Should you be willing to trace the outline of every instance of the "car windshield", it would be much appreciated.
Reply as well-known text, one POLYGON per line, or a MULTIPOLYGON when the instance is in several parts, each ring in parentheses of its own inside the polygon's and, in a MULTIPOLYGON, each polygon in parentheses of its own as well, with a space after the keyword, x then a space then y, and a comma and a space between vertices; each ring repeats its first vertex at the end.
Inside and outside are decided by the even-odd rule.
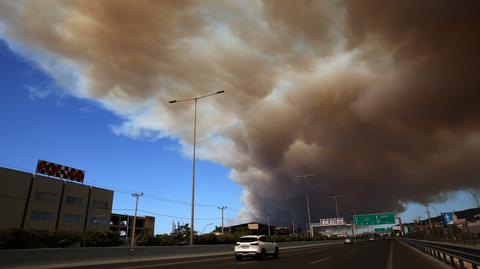
POLYGON ((247 243, 248 242, 253 242, 258 241, 258 239, 254 237, 243 237, 239 239, 239 242, 247 243))

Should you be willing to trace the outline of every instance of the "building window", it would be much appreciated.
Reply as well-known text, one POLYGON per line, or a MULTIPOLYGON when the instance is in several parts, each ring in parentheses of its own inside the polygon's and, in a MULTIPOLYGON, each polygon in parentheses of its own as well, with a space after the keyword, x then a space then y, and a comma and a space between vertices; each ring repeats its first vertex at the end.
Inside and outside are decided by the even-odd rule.
POLYGON ((95 200, 93 201, 92 202, 92 206, 93 208, 102 209, 108 209, 108 202, 101 201, 97 201, 95 200))
POLYGON ((32 211, 31 215, 31 219, 34 220, 51 220, 53 215, 52 212, 48 212, 32 211))
POLYGON ((35 198, 36 200, 49 201, 55 201, 56 199, 56 194, 54 193, 38 191, 35 194, 35 198))
POLYGON ((102 225, 107 224, 107 220, 106 220, 105 216, 95 216, 90 218, 90 222, 95 224, 98 225, 102 225))
POLYGON ((64 215, 64 222, 69 223, 74 223, 76 224, 80 223, 80 216, 78 215, 64 215))
POLYGON ((67 203, 69 204, 78 205, 82 205, 83 201, 83 198, 79 197, 68 196, 67 199, 67 203))

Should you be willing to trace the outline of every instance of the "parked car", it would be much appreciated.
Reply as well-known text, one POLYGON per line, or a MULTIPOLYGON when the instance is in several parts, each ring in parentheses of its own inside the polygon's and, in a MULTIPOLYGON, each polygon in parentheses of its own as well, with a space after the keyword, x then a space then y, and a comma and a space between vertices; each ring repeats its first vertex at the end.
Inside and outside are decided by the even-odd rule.
POLYGON ((252 257, 263 258, 269 255, 278 258, 279 254, 279 249, 278 245, 274 242, 270 242, 267 240, 267 236, 263 235, 249 235, 240 237, 239 241, 235 244, 234 249, 234 253, 236 260, 240 260, 244 257, 252 257))
POLYGON ((369 240, 369 242, 375 242, 376 241, 375 237, 370 237, 369 240))
POLYGON ((346 238, 345 237, 344 244, 353 244, 353 239, 351 238, 346 238))

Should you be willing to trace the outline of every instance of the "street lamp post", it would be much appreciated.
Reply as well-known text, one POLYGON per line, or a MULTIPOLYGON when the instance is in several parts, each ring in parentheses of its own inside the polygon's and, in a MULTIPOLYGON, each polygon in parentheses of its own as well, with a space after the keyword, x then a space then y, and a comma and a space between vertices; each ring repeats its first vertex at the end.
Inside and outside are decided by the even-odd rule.
POLYGON ((335 200, 336 213, 336 217, 339 218, 338 204, 337 199, 343 197, 343 195, 334 195, 336 196, 332 196, 328 197, 335 200))
POLYGON ((270 222, 269 217, 271 216, 267 215, 266 216, 267 220, 268 232, 268 237, 272 236, 271 235, 270 228, 270 222))
POLYGON ((429 203, 427 202, 425 202, 425 206, 427 213, 429 225, 431 230, 433 229, 433 227, 430 214, 429 207, 429 203))
POLYGON ((428 204, 428 207, 433 208, 431 209, 435 209, 434 210, 437 214, 438 216, 442 216, 441 215, 437 209, 430 204, 428 204))
POLYGON ((187 99, 177 100, 172 100, 168 102, 171 103, 175 103, 187 101, 194 101, 194 116, 193 149, 192 172, 192 189, 191 216, 191 223, 190 240, 189 245, 193 245, 194 223, 194 211, 195 177, 195 164, 196 156, 195 158, 196 148, 196 123, 197 107, 197 103, 199 99, 207 97, 218 94, 224 93, 223 89, 222 91, 218 91, 214 93, 207 94, 202 96, 187 99))
POLYGON ((477 205, 477 208, 480 208, 480 204, 476 194, 472 191, 468 190, 464 190, 467 192, 471 194, 475 200, 477 205))
MULTIPOLYGON (((311 223, 310 209, 309 202, 309 197, 307 191, 306 193, 307 213, 308 217, 308 227, 310 236, 313 237, 313 229, 311 223)), ((315 176, 317 174, 313 173, 309 173, 311 174, 297 175, 293 176, 293 178, 303 179, 307 178, 311 176, 315 176)))
POLYGON ((351 225, 352 229, 352 238, 356 237, 355 236, 355 217, 354 219, 355 213, 359 211, 358 209, 350 209, 350 210, 352 213, 352 221, 351 225))
POLYGON ((208 228, 209 225, 213 225, 215 223, 209 223, 205 225, 202 230, 202 234, 204 234, 204 232, 207 226, 208 228))

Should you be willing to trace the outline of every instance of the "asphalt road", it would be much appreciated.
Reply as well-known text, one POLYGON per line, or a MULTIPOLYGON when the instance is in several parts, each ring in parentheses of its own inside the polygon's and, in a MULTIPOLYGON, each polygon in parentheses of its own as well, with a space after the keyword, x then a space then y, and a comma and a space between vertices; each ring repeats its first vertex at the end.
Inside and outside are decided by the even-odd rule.
POLYGON ((226 256, 214 256, 192 259, 178 259, 105 265, 77 267, 71 267, 77 269, 95 269, 99 268, 106 269, 114 268, 119 269, 148 269, 153 268, 172 269, 176 269, 180 268, 184 269, 193 268, 197 269, 208 268, 283 268, 287 269, 306 268, 353 268, 384 269, 411 269, 415 268, 430 269, 434 269, 451 268, 438 261, 421 253, 398 240, 382 240, 374 242, 356 242, 351 245, 329 245, 287 250, 281 251, 278 259, 273 258, 268 258, 260 260, 254 259, 245 259, 241 261, 235 261, 233 254, 226 256))

